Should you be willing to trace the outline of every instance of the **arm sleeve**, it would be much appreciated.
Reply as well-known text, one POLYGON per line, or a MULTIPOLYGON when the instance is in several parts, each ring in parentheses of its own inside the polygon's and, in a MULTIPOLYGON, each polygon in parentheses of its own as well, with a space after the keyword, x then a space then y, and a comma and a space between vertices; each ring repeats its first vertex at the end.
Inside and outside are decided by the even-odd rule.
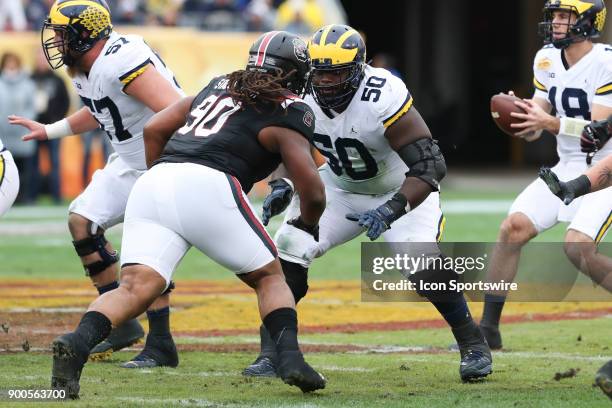
POLYGON ((387 128, 397 121, 400 117, 410 110, 413 104, 413 98, 402 80, 392 75, 386 76, 386 82, 382 90, 380 99, 382 110, 380 113, 380 119, 384 127, 387 128))
POLYGON ((291 129, 296 131, 301 134, 311 143, 314 134, 315 124, 315 118, 314 113, 310 107, 305 103, 301 101, 297 102, 294 102, 288 105, 285 112, 275 115, 267 125, 270 126, 277 126, 291 129))
POLYGON ((544 54, 541 49, 536 55, 534 59, 533 68, 533 72, 534 74, 533 79, 534 93, 533 97, 548 100, 548 75, 546 74, 547 70, 551 68, 552 62, 544 54))
POLYGON ((600 76, 592 103, 608 107, 612 107, 612 60, 607 60, 603 65, 600 76))

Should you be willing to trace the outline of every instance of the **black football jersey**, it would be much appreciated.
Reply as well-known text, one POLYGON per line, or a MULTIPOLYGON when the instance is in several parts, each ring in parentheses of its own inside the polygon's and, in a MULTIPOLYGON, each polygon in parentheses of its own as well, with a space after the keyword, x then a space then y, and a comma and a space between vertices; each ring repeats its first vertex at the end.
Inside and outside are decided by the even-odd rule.
POLYGON ((264 179, 281 164, 281 154, 269 152, 258 142, 258 134, 263 128, 274 126, 292 129, 303 135, 310 142, 314 133, 315 121, 311 108, 298 97, 289 93, 281 108, 275 111, 260 108, 260 112, 249 106, 243 109, 234 103, 226 89, 228 81, 226 77, 219 77, 212 80, 196 97, 193 102, 184 126, 175 133, 168 142, 161 156, 155 163, 164 162, 188 162, 205 165, 236 177, 245 192, 249 192, 255 182, 264 179))

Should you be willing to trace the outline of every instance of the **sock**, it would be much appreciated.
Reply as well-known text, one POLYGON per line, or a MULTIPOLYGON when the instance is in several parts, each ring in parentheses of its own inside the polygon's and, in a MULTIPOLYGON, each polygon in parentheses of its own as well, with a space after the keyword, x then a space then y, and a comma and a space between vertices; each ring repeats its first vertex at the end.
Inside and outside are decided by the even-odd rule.
POLYGON ((154 310, 148 310, 146 312, 149 324, 149 334, 156 336, 171 336, 169 324, 169 319, 170 309, 167 305, 166 307, 160 309, 154 310))
POLYGON ((279 353, 285 351, 299 351, 297 336, 298 329, 297 324, 297 314, 294 308, 280 308, 274 310, 264 317, 263 323, 269 332, 276 345, 276 348, 279 353))
POLYGON ((116 281, 114 281, 102 287, 97 287, 97 292, 98 290, 99 295, 101 295, 105 293, 115 289, 119 287, 119 283, 116 281))
POLYGON ((465 325, 473 320, 464 297, 462 294, 454 300, 446 301, 431 301, 431 302, 445 319, 452 329, 465 325))
POLYGON ((263 356, 269 356, 267 357, 275 356, 277 352, 275 343, 272 339, 270 334, 263 323, 260 327, 260 355, 263 356))
POLYGON ((491 326, 498 327, 502 311, 505 303, 506 297, 502 296, 489 294, 485 294, 484 298, 485 302, 483 310, 483 315, 480 323, 486 326, 491 326))
POLYGON ((102 313, 95 311, 89 311, 84 314, 75 332, 87 345, 89 349, 91 349, 103 340, 107 338, 112 328, 110 320, 102 313))

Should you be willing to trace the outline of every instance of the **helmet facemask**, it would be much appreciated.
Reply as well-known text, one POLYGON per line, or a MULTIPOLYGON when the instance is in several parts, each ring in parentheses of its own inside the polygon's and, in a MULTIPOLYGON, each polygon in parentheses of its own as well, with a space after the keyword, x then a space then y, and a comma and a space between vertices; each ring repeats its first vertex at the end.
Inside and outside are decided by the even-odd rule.
POLYGON ((344 105, 350 102, 359 86, 363 76, 364 68, 364 64, 360 62, 351 62, 346 64, 331 66, 327 67, 323 65, 314 65, 311 73, 310 84, 312 90, 312 94, 317 104, 326 109, 333 109, 344 105), (329 80, 333 78, 338 78, 337 82, 329 80))

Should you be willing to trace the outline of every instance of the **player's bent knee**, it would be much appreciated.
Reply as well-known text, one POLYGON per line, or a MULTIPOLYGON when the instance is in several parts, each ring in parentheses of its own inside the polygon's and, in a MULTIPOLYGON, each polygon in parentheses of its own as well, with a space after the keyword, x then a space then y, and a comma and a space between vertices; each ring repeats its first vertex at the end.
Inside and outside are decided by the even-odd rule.
POLYGON ((137 298, 150 303, 162 293, 166 287, 166 282, 165 278, 153 269, 145 265, 137 264, 130 264, 132 265, 123 266, 121 272, 121 277, 120 286, 137 298))
POLYGON ((502 223, 500 229, 500 241, 507 243, 525 244, 526 243, 537 235, 537 230, 529 218, 525 215, 521 213, 513 213, 506 218, 502 223))
POLYGON ((293 295, 296 304, 305 296, 308 290, 308 269, 299 264, 280 259, 282 270, 285 276, 285 279, 293 295))
POLYGON ((84 265, 86 275, 92 277, 101 273, 111 266, 118 262, 119 259, 117 251, 109 251, 106 247, 108 242, 107 241, 102 230, 100 230, 84 238, 75 240, 73 241, 73 245, 78 256, 82 258, 94 254, 98 254, 99 260, 88 263, 84 265))
POLYGON ((590 236, 575 230, 569 230, 565 236, 564 251, 569 260, 577 267, 584 271, 585 268, 589 263, 590 258, 594 256, 597 252, 597 245, 590 236))
POLYGON ((238 277, 244 282, 252 288, 256 289, 264 279, 272 277, 284 279, 278 258, 271 262, 258 269, 247 273, 239 274, 238 277))

